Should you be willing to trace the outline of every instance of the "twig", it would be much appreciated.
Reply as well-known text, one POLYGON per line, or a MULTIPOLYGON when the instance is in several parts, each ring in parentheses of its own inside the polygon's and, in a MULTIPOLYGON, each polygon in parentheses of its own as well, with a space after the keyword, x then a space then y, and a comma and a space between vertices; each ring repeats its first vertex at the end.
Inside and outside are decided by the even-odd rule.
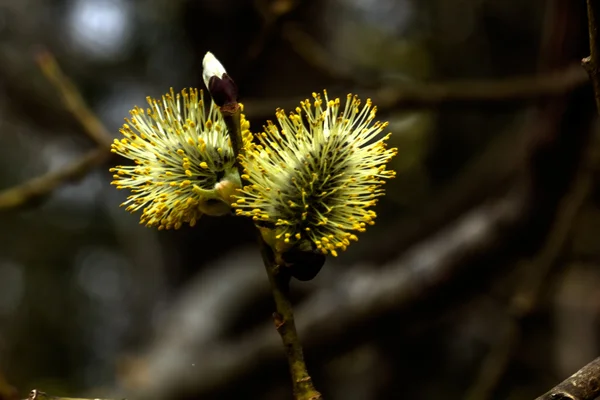
POLYGON ((592 185, 592 181, 589 171, 583 171, 575 183, 571 192, 565 199, 549 236, 546 244, 542 250, 530 263, 533 267, 522 281, 519 289, 513 298, 510 311, 516 318, 521 319, 532 312, 544 287, 547 287, 546 277, 549 275, 554 264, 564 250, 570 236, 574 221, 589 193, 592 185))
POLYGON ((277 30, 279 21, 285 16, 294 10, 298 6, 300 2, 296 0, 278 0, 274 1, 254 0, 254 8, 258 11, 262 18, 262 26, 258 34, 248 47, 244 64, 248 65, 256 60, 260 54, 264 49, 266 43, 272 34, 277 30))
POLYGON ((465 400, 483 400, 492 398, 494 389, 502 377, 509 364, 513 350, 519 334, 519 329, 515 321, 509 320, 507 326, 499 339, 493 343, 489 352, 479 366, 477 376, 472 385, 466 393, 464 397, 465 400))
POLYGON ((590 56, 583 59, 582 61, 582 65, 588 73, 593 85, 597 110, 600 114, 600 41, 598 38, 598 27, 597 23, 600 19, 600 6, 597 1, 587 0, 588 25, 590 48, 590 56))
POLYGON ((36 60, 41 70, 45 76, 58 90, 61 94, 66 107, 81 124, 84 128, 86 134, 100 146, 108 151, 112 141, 112 137, 105 127, 96 116, 89 108, 74 84, 62 71, 53 55, 47 51, 43 50, 37 53, 36 60))
POLYGON ((32 179, 14 187, 4 190, 0 192, 0 210, 4 210, 23 206, 48 194, 64 183, 78 179, 86 175, 90 170, 106 161, 111 154, 102 149, 97 149, 89 152, 72 163, 63 168, 32 179))
POLYGON ((483 102, 488 106, 500 103, 539 99, 549 97, 560 96, 588 83, 588 78, 576 64, 563 69, 530 76, 515 77, 486 81, 469 81, 440 84, 422 84, 401 86, 393 88, 386 88, 378 91, 377 96, 379 103, 388 108, 411 108, 434 107, 445 105, 453 105, 460 106, 469 105, 478 106, 483 102))
POLYGON ((507 331, 490 352, 482 364, 478 378, 465 396, 467 400, 478 400, 492 398, 493 391, 508 366, 515 347, 521 337, 519 323, 533 312, 538 301, 543 288, 547 286, 547 278, 552 268, 569 241, 574 221, 590 190, 591 184, 591 178, 588 171, 583 171, 578 178, 571 192, 564 200, 550 234, 543 248, 535 258, 527 263, 529 267, 524 278, 519 279, 524 283, 518 285, 509 305, 509 312, 511 319, 508 323, 507 331))
MULTIPOLYGON (((561 95, 579 86, 588 83, 588 78, 579 66, 573 65, 565 69, 532 76, 512 77, 502 79, 473 81, 462 81, 442 83, 393 83, 387 82, 383 88, 371 88, 376 90, 371 96, 379 108, 426 108, 452 104, 460 106, 466 104, 477 105, 510 101, 536 99, 543 97, 561 95)), ((316 68, 325 72, 333 79, 356 83, 356 72, 351 70, 332 59, 326 50, 313 38, 296 24, 287 23, 282 32, 283 36, 302 57, 316 68)), ((366 85, 362 82, 358 82, 362 87, 366 85)))
POLYGON ((301 56, 304 60, 320 71, 328 75, 329 78, 339 81, 343 81, 352 82, 356 80, 355 75, 347 63, 334 62, 331 56, 322 45, 317 42, 314 38, 296 23, 288 22, 283 27, 281 32, 284 39, 288 41, 297 54, 301 56))
MULTIPOLYGON (((570 377, 555 387, 545 394, 535 400, 593 400, 600 396, 600 358, 597 358, 570 377)), ((600 42, 598 36, 598 30, 597 21, 600 20, 600 7, 597 1, 587 0, 587 5, 590 51, 590 56, 583 59, 582 64, 588 73, 592 82, 595 97, 597 113, 600 113, 600 42)))
POLYGON ((600 396, 600 357, 585 366, 570 377, 540 397, 535 400, 593 400, 600 396))
MULTIPOLYGON (((505 103, 513 104, 517 101, 529 101, 563 95, 579 87, 589 84, 589 78, 579 65, 572 65, 566 68, 531 76, 513 77, 494 80, 470 80, 436 83, 414 83, 392 84, 385 88, 364 90, 362 96, 372 98, 379 110, 407 109, 423 109, 440 107, 493 106, 505 103)), ((272 118, 275 108, 294 109, 301 98, 283 98, 271 100, 248 99, 244 101, 247 117, 254 119, 272 118)))
POLYGON ((261 253, 269 279, 277 312, 273 314, 275 326, 282 339, 287 355, 292 382, 294 395, 296 400, 317 400, 322 398, 321 394, 315 389, 311 378, 308 373, 304 359, 302 346, 296 328, 292 306, 289 295, 289 285, 291 277, 287 271, 281 269, 279 265, 275 262, 273 253, 261 238, 260 241, 261 253))
MULTIPOLYGON (((280 269, 275 257, 257 229, 262 258, 268 275, 277 312, 274 315, 275 326, 282 339, 286 352, 292 380, 294 396, 295 400, 316 400, 321 399, 321 395, 314 387, 307 371, 303 356, 302 346, 296 330, 291 302, 289 296, 289 281, 291 277, 280 269)), ((237 89, 233 80, 226 74, 208 77, 206 84, 210 94, 219 108, 228 129, 236 162, 236 166, 239 171, 240 176, 243 176, 243 168, 239 162, 239 157, 243 150, 241 122, 241 106, 237 101, 237 89)))
POLYGON ((104 399, 94 398, 94 399, 76 398, 65 397, 53 396, 49 395, 43 392, 41 392, 36 389, 35 389, 31 391, 27 400, 107 400, 109 399, 104 399))
POLYGON ((72 163, 63 168, 32 179, 14 187, 6 189, 0 192, 0 211, 25 205, 48 194, 62 184, 83 177, 92 169, 108 160, 111 155, 109 150, 112 139, 105 127, 88 107, 73 83, 63 73, 52 54, 46 51, 40 51, 37 55, 37 61, 41 70, 46 77, 57 89, 61 94, 68 109, 81 124, 88 136, 96 142, 97 149, 90 151, 72 163))

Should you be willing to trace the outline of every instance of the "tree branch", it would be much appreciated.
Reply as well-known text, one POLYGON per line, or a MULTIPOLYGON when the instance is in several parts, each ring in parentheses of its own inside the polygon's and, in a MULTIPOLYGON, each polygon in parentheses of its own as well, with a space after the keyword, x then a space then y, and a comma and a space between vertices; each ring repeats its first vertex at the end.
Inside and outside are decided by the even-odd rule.
POLYGON ((597 21, 600 20, 600 6, 597 1, 587 0, 588 25, 590 49, 590 56, 583 59, 582 61, 582 65, 588 73, 593 85, 597 110, 600 114, 600 42, 598 38, 598 28, 597 21))
POLYGON ((87 105, 85 101, 77 89, 75 84, 63 73, 53 55, 49 51, 42 50, 36 54, 36 60, 42 72, 48 80, 58 91, 61 95, 65 106, 82 125, 87 135, 102 148, 108 152, 112 141, 112 137, 108 131, 92 110, 87 105))
POLYGON ((321 394, 315 389, 310 376, 308 373, 304 359, 302 346, 296 328, 292 306, 289 295, 289 285, 291 277, 287 271, 281 269, 279 265, 275 262, 273 253, 264 241, 260 238, 261 253, 269 279, 277 311, 273 315, 275 326, 282 340, 286 351, 293 387, 294 396, 296 400, 317 400, 322 398, 321 394))
POLYGON ((593 400, 600 396, 600 357, 585 366, 570 377, 543 395, 535 400, 593 400))
POLYGON ((64 183, 82 178, 94 168, 108 160, 111 155, 109 151, 112 138, 104 126, 89 108, 75 86, 63 73, 52 54, 46 51, 40 51, 37 55, 37 62, 42 72, 61 94, 67 108, 81 124, 88 136, 96 142, 97 147, 70 164, 56 171, 52 171, 13 187, 0 191, 0 211, 26 205, 48 194, 64 183))
MULTIPOLYGON (((597 358, 545 394, 535 400, 593 400, 600 396, 600 358, 597 358)), ((600 6, 596 0, 587 0, 588 25, 590 49, 590 56, 582 59, 582 65, 588 73, 593 85, 595 99, 597 112, 600 113, 600 42, 598 36, 598 28, 597 23, 600 19, 600 6)))
MULTIPOLYGON (((364 90, 364 97, 372 98, 379 110, 387 110, 402 109, 406 110, 435 108, 439 107, 492 106, 509 103, 513 104, 518 101, 530 101, 545 98, 561 96, 579 87, 589 84, 589 78, 579 65, 573 64, 566 68, 531 76, 512 77, 493 80, 469 80, 450 82, 414 83, 392 84, 382 88, 364 90)), ((245 111, 248 118, 256 119, 273 118, 275 109, 282 108, 291 110, 295 108, 301 98, 284 98, 267 100, 249 99, 244 101, 245 111)))
POLYGON ((578 178, 572 190, 563 201, 552 229, 544 246, 536 257, 532 260, 523 264, 523 274, 520 278, 520 282, 515 285, 515 290, 508 308, 508 312, 511 319, 506 333, 492 348, 479 369, 478 377, 465 396, 466 400, 474 400, 489 399, 493 397, 494 390, 508 367, 515 348, 521 337, 520 323, 535 310, 541 294, 548 283, 547 278, 560 255, 564 252, 570 238, 574 222, 589 193, 591 185, 591 177, 588 171, 583 171, 578 178))
POLYGON ((84 176, 95 167, 105 162, 111 154, 102 149, 95 149, 63 168, 32 179, 14 187, 0 191, 0 211, 24 206, 48 194, 64 183, 82 178, 84 176))
POLYGON ((536 100, 541 98, 561 96, 578 87, 588 84, 588 78, 576 64, 562 69, 530 76, 512 77, 487 81, 460 81, 437 84, 433 83, 427 83, 392 87, 379 90, 374 97, 382 107, 391 109, 400 108, 424 108, 453 105, 461 107, 467 105, 480 106, 482 102, 489 106, 501 103, 530 100, 536 100))

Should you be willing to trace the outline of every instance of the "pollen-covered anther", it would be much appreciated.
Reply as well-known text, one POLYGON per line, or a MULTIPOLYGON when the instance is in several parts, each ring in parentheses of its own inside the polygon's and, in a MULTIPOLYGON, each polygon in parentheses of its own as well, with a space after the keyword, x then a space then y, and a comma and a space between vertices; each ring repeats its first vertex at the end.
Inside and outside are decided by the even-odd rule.
POLYGON ((362 104, 358 96, 348 95, 344 104, 340 99, 329 99, 325 91, 323 95, 312 93, 312 101, 304 100, 289 116, 281 109, 276 110, 278 126, 269 121, 263 132, 257 135, 254 141, 245 144, 245 154, 240 159, 244 172, 243 179, 249 183, 235 195, 236 199, 234 206, 238 215, 251 214, 254 219, 263 231, 273 231, 274 248, 284 249, 296 246, 312 248, 325 254, 336 255, 358 239, 354 232, 364 232, 367 225, 373 225, 376 215, 370 208, 376 204, 376 199, 384 194, 382 183, 396 174, 386 168, 386 164, 397 152, 397 148, 389 149, 384 145, 391 135, 380 135, 388 125, 374 120, 376 108, 369 99, 362 104))

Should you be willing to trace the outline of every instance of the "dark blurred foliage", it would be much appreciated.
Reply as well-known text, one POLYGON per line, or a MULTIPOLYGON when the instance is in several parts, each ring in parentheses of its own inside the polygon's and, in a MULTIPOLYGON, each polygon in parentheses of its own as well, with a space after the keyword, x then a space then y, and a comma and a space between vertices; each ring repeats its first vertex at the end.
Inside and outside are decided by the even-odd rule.
MULTIPOLYGON (((253 128, 257 130, 281 105, 286 107, 324 88, 337 97, 404 82, 505 77, 535 73, 554 52, 543 40, 553 2, 537 0, 254 0, 0 0, 0 187, 6 188, 71 162, 93 146, 33 62, 39 48, 49 49, 114 136, 130 108, 174 88, 202 86, 201 63, 205 51, 213 51, 236 81, 253 128)), ((224 338, 238 338, 268 322, 272 307, 250 224, 234 218, 205 218, 194 228, 162 233, 138 225, 138 218, 117 207, 127 194, 112 189, 107 165, 23 209, 0 213, 0 370, 23 395, 34 387, 56 394, 99 397, 121 392, 132 367, 149 348, 168 340, 187 342, 190 337, 207 346, 224 338), (185 331, 188 322, 202 331, 185 331)), ((600 220, 598 180, 598 140, 591 143, 593 180, 590 197, 581 206, 564 249, 551 262, 550 273, 540 275, 540 294, 525 318, 511 314, 515 288, 536 258, 511 257, 491 276, 463 275, 460 284, 437 294, 440 299, 386 317, 386 322, 343 333, 347 345, 316 352, 306 349, 310 372, 327 399, 527 399, 537 396, 599 354, 600 335, 600 220)), ((337 279, 337 273, 355 267, 374 269, 393 262, 408 246, 432 234, 478 204, 506 193, 520 174, 532 104, 513 103, 497 107, 444 108, 420 111, 382 109, 378 117, 390 121, 393 145, 401 149, 393 164, 399 176, 387 185, 387 195, 378 205, 378 221, 344 255, 328 261, 315 281, 292 285, 299 302, 319 287, 337 279)), ((221 387, 214 398, 290 399, 286 368, 250 364, 253 376, 221 387)), ((319 332, 300 332, 302 337, 318 337, 319 332)), ((200 347, 190 349, 202 364, 200 347)), ((579 37, 584 37, 586 27, 581 18, 579 37)), ((586 49, 584 39, 572 47, 586 49)))

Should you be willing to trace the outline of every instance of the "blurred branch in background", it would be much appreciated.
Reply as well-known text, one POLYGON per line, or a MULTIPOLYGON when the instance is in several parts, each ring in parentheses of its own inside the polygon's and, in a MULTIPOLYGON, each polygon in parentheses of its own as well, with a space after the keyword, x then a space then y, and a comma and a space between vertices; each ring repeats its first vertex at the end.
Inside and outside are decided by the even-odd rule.
POLYGON ((582 60, 582 65, 588 73, 593 85, 597 110, 600 115, 600 39, 598 36, 598 21, 600 21, 600 7, 597 2, 587 0, 588 23, 588 27, 590 47, 590 55, 582 60))
POLYGON ((16 389, 7 382, 4 376, 0 370, 0 400, 17 400, 18 398, 18 393, 16 389))
POLYGON ((49 172, 44 175, 37 177, 11 188, 0 191, 0 211, 25 206, 49 194, 61 185, 76 180, 83 178, 88 173, 96 167, 102 164, 107 160, 110 153, 103 149, 96 149, 90 151, 76 160, 72 163, 56 171, 49 172))
POLYGON ((568 244, 571 236, 574 221, 589 193, 592 183, 590 174, 586 165, 575 183, 573 189, 563 201, 553 227, 544 247, 534 259, 522 263, 520 267, 521 273, 521 278, 517 284, 511 300, 507 308, 507 312, 512 320, 509 327, 499 341, 494 344, 482 363, 477 377, 465 397, 466 400, 479 400, 491 398, 497 385, 508 367, 511 358, 521 335, 520 326, 524 319, 533 313, 548 282, 548 276, 568 244))
POLYGON ((53 55, 49 51, 41 50, 36 55, 37 62, 43 74, 54 86, 62 96, 63 100, 65 106, 80 123, 84 129, 84 132, 101 148, 109 149, 112 142, 112 136, 88 106, 75 85, 62 71, 53 55))
POLYGON ((88 152, 70 164, 56 171, 52 171, 11 188, 0 191, 0 211, 26 205, 47 195, 62 184, 82 178, 93 169, 107 161, 111 155, 109 151, 112 140, 111 135, 90 109, 75 86, 61 70, 53 55, 47 51, 42 50, 37 53, 37 62, 42 72, 61 94, 66 107, 81 124, 85 132, 96 143, 97 148, 88 152))
MULTIPOLYGON (((297 8, 301 1, 297 0, 277 0, 273 1, 261 0, 254 0, 254 7, 260 15, 262 19, 262 25, 261 29, 248 48, 246 55, 246 59, 241 61, 247 65, 256 60, 263 51, 268 40, 277 33, 281 25, 280 22, 285 16, 293 11, 297 8)), ((243 69, 248 71, 248 68, 243 69)))
MULTIPOLYGON (((589 78, 579 65, 574 64, 566 68, 531 76, 509 78, 493 80, 473 80, 439 83, 393 83, 379 89, 366 91, 364 96, 373 99, 379 110, 390 110, 401 109, 405 110, 434 108, 438 107, 493 106, 502 103, 514 103, 520 101, 530 101, 560 96, 576 88, 589 84, 589 78)), ((248 99, 244 100, 245 110, 249 118, 257 119, 271 118, 275 109, 279 107, 290 110, 294 109, 298 101, 295 97, 286 99, 264 100, 248 99)))
MULTIPOLYGON (((576 400, 592 400, 600 397, 600 358, 597 358, 570 377, 545 394, 535 400, 569 399, 576 400)), ((598 21, 600 21, 600 6, 597 1, 591 0, 587 0, 588 25, 590 49, 590 56, 583 59, 582 64, 588 73, 592 82, 593 87, 597 113, 600 114, 600 39, 598 36, 598 21)))

